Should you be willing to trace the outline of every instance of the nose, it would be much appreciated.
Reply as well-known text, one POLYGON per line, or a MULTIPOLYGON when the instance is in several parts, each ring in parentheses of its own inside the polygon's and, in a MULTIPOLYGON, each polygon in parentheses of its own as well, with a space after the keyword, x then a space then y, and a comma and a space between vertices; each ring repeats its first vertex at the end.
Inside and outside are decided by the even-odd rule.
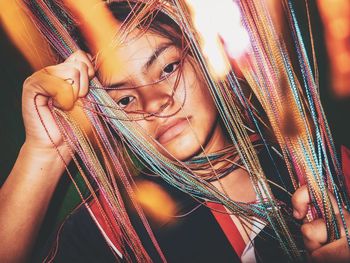
POLYGON ((173 93, 172 89, 169 87, 164 87, 164 85, 159 85, 159 83, 157 84, 153 84, 144 86, 139 90, 143 111, 150 114, 159 114, 167 108, 171 107, 172 106, 174 102, 173 93))

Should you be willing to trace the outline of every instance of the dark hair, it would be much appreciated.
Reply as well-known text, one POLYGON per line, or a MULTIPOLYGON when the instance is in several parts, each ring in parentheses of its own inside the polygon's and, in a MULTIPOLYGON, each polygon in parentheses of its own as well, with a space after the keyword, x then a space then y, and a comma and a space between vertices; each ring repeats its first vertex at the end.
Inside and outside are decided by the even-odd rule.
MULTIPOLYGON (((183 44, 184 35, 181 30, 180 26, 170 17, 158 8, 152 8, 152 14, 146 14, 147 16, 142 19, 142 24, 138 25, 138 28, 145 29, 160 35, 170 40, 177 46, 181 48, 183 44)), ((89 52, 89 48, 84 39, 78 27, 79 22, 75 20, 61 1, 53 0, 46 0, 47 4, 63 26, 64 26, 74 40, 82 50, 89 52)), ((118 21, 123 22, 137 14, 145 7, 147 7, 147 4, 139 1, 126 1, 117 1, 106 3, 106 4, 113 15, 118 21)))
MULTIPOLYGON (((141 18, 142 22, 136 27, 148 32, 153 32, 168 39, 173 42, 175 46, 181 48, 183 44, 183 35, 179 26, 175 21, 166 14, 158 9, 152 10, 152 14, 147 13, 147 17, 141 18)), ((144 6, 146 8, 146 4, 138 2, 138 3, 133 2, 129 1, 117 1, 106 4, 113 15, 118 21, 123 22, 127 20, 140 12, 144 6)), ((88 52, 89 48, 75 23, 71 22, 72 23, 63 23, 69 31, 72 37, 81 49, 88 52)))
MULTIPOLYGON (((152 14, 147 13, 147 17, 141 19, 143 24, 138 25, 138 28, 148 30, 152 32, 156 33, 172 41, 176 46, 181 47, 182 43, 183 35, 179 26, 175 21, 166 14, 158 9, 154 9, 156 10, 152 10, 152 14)), ((137 15, 139 11, 146 7, 146 4, 142 3, 136 3, 124 1, 122 2, 112 2, 108 4, 109 9, 117 20, 123 22, 130 17, 130 13, 137 15)))

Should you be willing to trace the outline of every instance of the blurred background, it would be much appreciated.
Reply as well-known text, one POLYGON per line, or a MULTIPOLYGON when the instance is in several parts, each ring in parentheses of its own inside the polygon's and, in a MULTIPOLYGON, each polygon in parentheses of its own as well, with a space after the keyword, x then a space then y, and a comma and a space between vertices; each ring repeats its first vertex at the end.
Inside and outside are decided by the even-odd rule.
MULTIPOLYGON (((320 77, 320 95, 335 141, 337 145, 344 145, 350 148, 350 31, 350 0, 319 0, 310 2, 310 12, 315 44, 315 48, 320 77)), ((37 48, 37 54, 34 58, 35 64, 27 62, 29 58, 22 55, 21 46, 15 46, 11 40, 14 36, 9 29, 14 25, 24 28, 29 21, 24 19, 19 19, 22 11, 12 3, 16 1, 0 1, 0 10, 7 10, 1 11, 0 40, 0 163, 0 186, 5 181, 16 159, 19 150, 24 141, 24 129, 21 114, 21 92, 23 82, 33 71, 48 64, 48 60, 42 58, 48 54, 48 48, 44 45, 37 48), (8 22, 12 22, 10 28, 8 22)), ((52 225, 57 225, 65 215, 79 200, 67 177, 63 177, 49 211, 39 242, 43 242, 52 229, 52 225), (60 198, 68 195, 67 199, 60 198)), ((299 1, 295 1, 298 6, 298 14, 303 32, 307 37, 308 26, 305 11, 305 5, 299 1)), ((305 44, 310 48, 310 42, 305 44)))

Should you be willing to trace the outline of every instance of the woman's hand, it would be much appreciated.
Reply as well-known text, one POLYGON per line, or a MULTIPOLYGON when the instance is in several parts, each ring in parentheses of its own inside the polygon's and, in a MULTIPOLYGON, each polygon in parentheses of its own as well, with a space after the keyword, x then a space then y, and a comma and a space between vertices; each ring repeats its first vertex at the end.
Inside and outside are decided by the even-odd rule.
POLYGON ((70 155, 67 147, 65 147, 63 139, 48 106, 49 99, 52 98, 54 104, 64 110, 70 110, 78 98, 85 96, 88 91, 88 81, 94 74, 94 69, 87 54, 81 51, 73 53, 63 64, 47 67, 35 73, 26 80, 24 84, 22 102, 22 108, 26 134, 26 141, 22 147, 12 171, 0 189, 0 226, 6 226, 0 228, 0 256, 1 262, 26 262, 30 253, 42 221, 46 213, 50 200, 59 180, 65 169, 65 164, 57 157, 56 146, 65 160, 69 161, 70 155))
MULTIPOLYGON (((305 246, 310 255, 312 262, 350 262, 350 249, 347 242, 343 225, 341 221, 337 204, 333 196, 330 194, 331 201, 336 213, 339 224, 341 228, 341 238, 331 243, 327 243, 327 230, 323 219, 317 219, 302 225, 301 230, 305 246)), ((293 212, 294 217, 301 220, 305 219, 307 213, 311 202, 309 192, 305 184, 294 193, 292 198, 293 212)), ((343 211, 346 222, 347 228, 350 229, 350 215, 344 208, 343 211)))
POLYGON ((93 66, 90 60, 89 55, 82 51, 78 51, 73 54, 64 62, 60 64, 44 68, 36 72, 25 80, 23 89, 22 104, 22 109, 26 135, 25 145, 31 149, 48 150, 52 150, 56 147, 60 148, 64 143, 59 130, 54 119, 48 107, 49 99, 52 98, 54 105, 64 110, 69 110, 73 108, 75 102, 80 98, 85 96, 88 92, 89 79, 93 77, 95 73, 93 66))

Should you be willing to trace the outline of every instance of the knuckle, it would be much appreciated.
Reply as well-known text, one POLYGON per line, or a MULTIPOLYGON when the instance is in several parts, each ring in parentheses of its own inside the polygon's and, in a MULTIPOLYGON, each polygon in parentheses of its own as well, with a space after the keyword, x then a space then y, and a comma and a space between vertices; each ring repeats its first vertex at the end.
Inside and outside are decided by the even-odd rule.
POLYGON ((301 232, 304 238, 308 239, 309 240, 312 235, 313 229, 312 225, 309 223, 305 224, 304 223, 301 227, 301 232))
POLYGON ((298 191, 296 192, 292 195, 291 201, 294 206, 300 203, 301 201, 300 193, 298 191))
POLYGON ((27 88, 34 85, 38 84, 39 81, 40 83, 40 75, 47 75, 48 73, 45 67, 42 69, 35 72, 31 75, 26 78, 23 83, 23 88, 27 88))
POLYGON ((298 189, 297 190, 293 195, 292 198, 292 202, 293 204, 297 204, 306 203, 308 198, 308 191, 306 187, 302 187, 298 189))
POLYGON ((88 66, 86 65, 87 64, 81 61, 80 60, 77 64, 77 65, 81 71, 85 71, 84 72, 88 70, 88 66))
POLYGON ((80 49, 76 51, 75 54, 80 55, 84 55, 85 57, 86 53, 82 50, 80 49))
POLYGON ((73 67, 71 70, 72 77, 78 79, 79 79, 80 75, 80 71, 77 69, 73 67))
POLYGON ((61 63, 59 64, 53 65, 45 67, 38 71, 38 73, 47 74, 51 74, 52 71, 56 71, 54 70, 63 66, 62 65, 65 63, 61 63))
POLYGON ((33 78, 35 78, 33 76, 34 74, 30 76, 25 79, 23 83, 23 86, 26 87, 30 86, 33 82, 33 78))
POLYGON ((75 62, 78 61, 82 60, 82 58, 86 56, 84 51, 80 50, 78 50, 74 52, 69 58, 71 60, 75 62))
POLYGON ((82 54, 81 50, 78 50, 76 51, 69 56, 66 60, 66 62, 75 61, 81 56, 82 56, 82 54))

